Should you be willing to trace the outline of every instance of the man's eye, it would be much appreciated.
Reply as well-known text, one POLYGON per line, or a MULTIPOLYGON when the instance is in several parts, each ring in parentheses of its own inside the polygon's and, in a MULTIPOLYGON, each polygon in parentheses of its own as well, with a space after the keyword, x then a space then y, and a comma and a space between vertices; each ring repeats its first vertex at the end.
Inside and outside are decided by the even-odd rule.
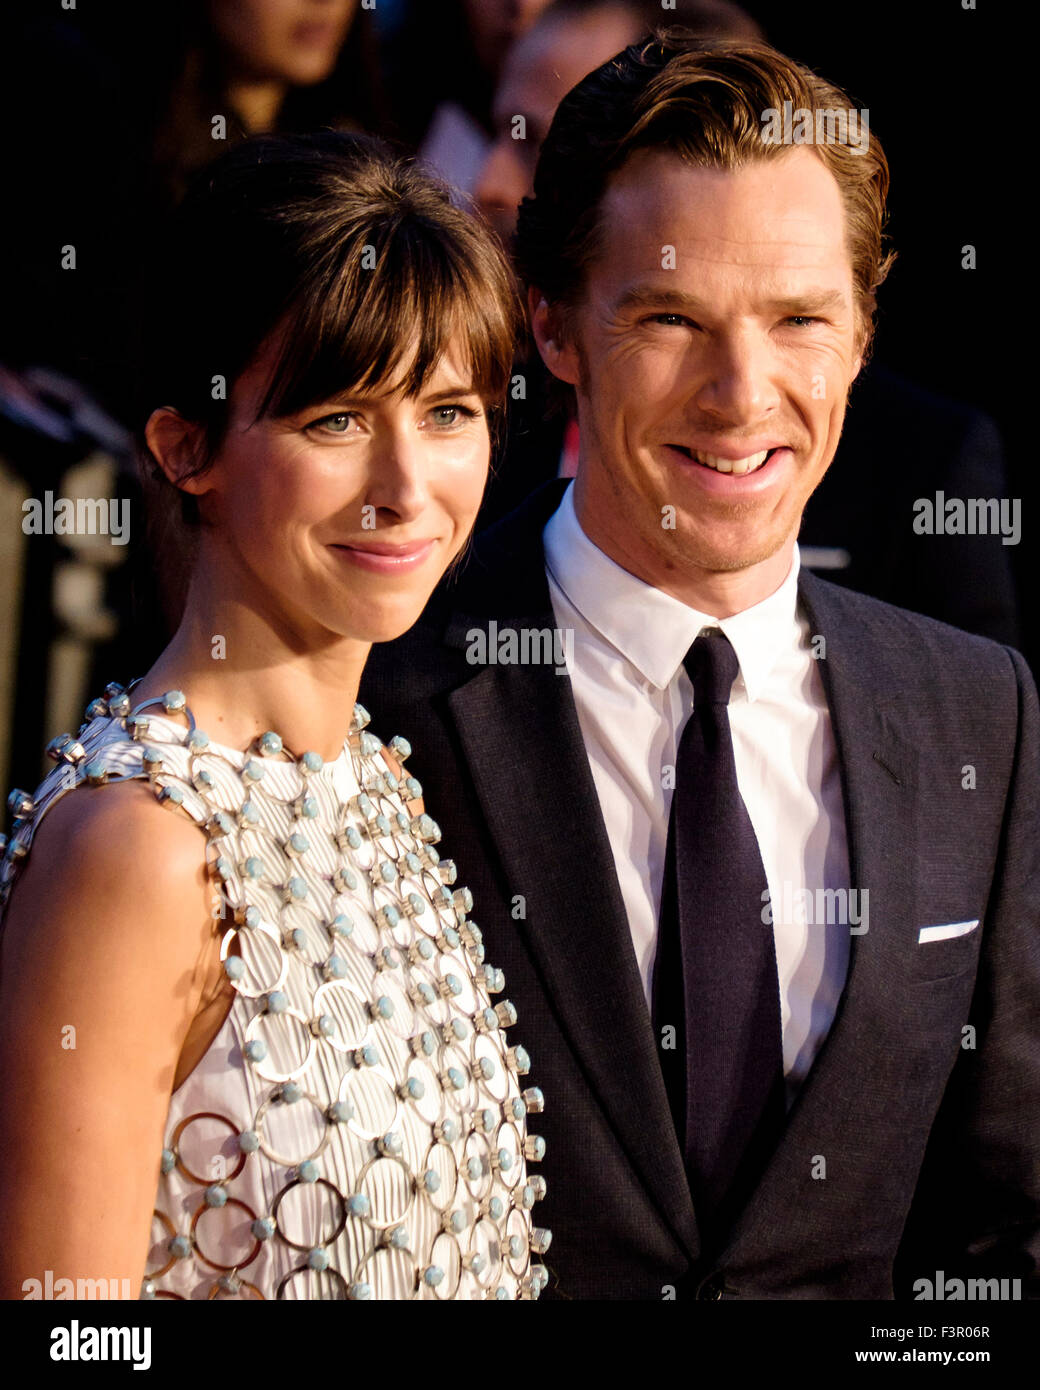
POLYGON ((669 326, 681 326, 690 322, 685 316, 675 313, 662 313, 651 316, 650 321, 656 323, 665 323, 669 326))
POLYGON ((789 316, 786 322, 799 327, 806 326, 810 326, 821 322, 818 318, 810 316, 789 316))

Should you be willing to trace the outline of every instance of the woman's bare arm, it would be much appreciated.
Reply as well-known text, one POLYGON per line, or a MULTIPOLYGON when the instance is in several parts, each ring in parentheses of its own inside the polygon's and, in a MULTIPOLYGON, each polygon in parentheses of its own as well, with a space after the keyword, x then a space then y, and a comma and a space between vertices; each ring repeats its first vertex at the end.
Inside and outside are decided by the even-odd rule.
POLYGON ((159 805, 148 785, 134 781, 68 793, 45 815, 10 900, 0 948, 0 1298, 22 1298, 24 1281, 45 1278, 128 1280, 135 1297, 144 1271, 164 1128, 177 1061, 212 967, 214 931, 203 834, 186 816, 159 805))

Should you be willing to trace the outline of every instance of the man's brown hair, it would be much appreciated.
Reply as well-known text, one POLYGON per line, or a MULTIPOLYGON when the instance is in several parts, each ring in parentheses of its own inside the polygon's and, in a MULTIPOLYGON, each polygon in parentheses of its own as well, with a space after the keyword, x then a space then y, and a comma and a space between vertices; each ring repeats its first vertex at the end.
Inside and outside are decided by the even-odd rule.
MULTIPOLYGON (((541 149, 532 194, 520 203, 515 256, 522 278, 562 312, 562 326, 566 329, 566 312, 581 300, 589 268, 599 251, 599 212, 610 178, 638 149, 666 149, 697 166, 732 170, 786 153, 790 146, 765 140, 769 111, 809 111, 812 131, 817 130, 816 111, 850 110, 851 100, 839 89, 764 44, 701 41, 672 28, 628 48, 582 80, 561 102, 541 149)), ((885 251, 883 232, 889 173, 884 153, 872 130, 865 145, 820 141, 812 146, 840 186, 856 297, 862 350, 865 356, 873 333, 875 294, 895 255, 885 251)))

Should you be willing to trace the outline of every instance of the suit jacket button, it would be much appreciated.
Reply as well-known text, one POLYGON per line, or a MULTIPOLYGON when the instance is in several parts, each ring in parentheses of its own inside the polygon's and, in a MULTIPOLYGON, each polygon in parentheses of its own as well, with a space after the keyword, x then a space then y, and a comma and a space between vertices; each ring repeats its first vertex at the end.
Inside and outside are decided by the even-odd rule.
POLYGON ((725 1286, 723 1275, 719 1274, 714 1274, 704 1281, 697 1292, 697 1299, 704 1301, 722 1300, 725 1286))

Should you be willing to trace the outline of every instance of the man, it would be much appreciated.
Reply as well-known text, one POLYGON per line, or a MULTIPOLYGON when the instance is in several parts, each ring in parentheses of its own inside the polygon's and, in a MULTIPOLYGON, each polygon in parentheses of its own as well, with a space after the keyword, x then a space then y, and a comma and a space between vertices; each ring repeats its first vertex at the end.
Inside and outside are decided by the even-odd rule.
MULTIPOLYGON (((856 590, 1016 646, 1019 636, 1009 538, 994 529, 982 534, 919 536, 908 523, 917 499, 1003 498, 1007 488, 1001 439, 992 421, 968 404, 934 395, 872 361, 857 378, 836 458, 806 509, 800 534, 802 564, 856 590), (887 486, 882 490, 864 485, 881 453, 889 459, 887 486)), ((478 204, 505 244, 513 244, 518 204, 531 193, 539 149, 561 99, 582 77, 652 28, 663 12, 659 0, 556 0, 509 50, 494 100, 496 136, 475 190, 478 204)), ((574 475, 579 450, 576 425, 564 412, 545 413, 545 369, 530 357, 516 367, 525 382, 525 397, 511 412, 508 446, 485 495, 478 530, 504 516, 547 478, 574 475)), ((738 8, 705 0, 680 0, 671 20, 700 37, 762 39, 755 23, 738 8)))
POLYGON ((582 81, 559 107, 519 222, 517 247, 538 347, 552 374, 575 389, 582 447, 575 483, 554 479, 478 540, 466 569, 402 640, 374 651, 362 697, 417 744, 413 764, 432 812, 445 815, 491 963, 502 968, 545 1107, 549 1296, 577 1298, 892 1298, 937 1277, 1018 1279, 1040 1293, 1040 949, 1036 815, 1040 752, 1036 690, 1019 654, 830 584, 801 570, 796 542, 801 513, 837 448, 847 393, 870 345, 875 292, 887 269, 881 234, 888 169, 877 141, 772 142, 772 113, 846 111, 847 97, 778 54, 665 37, 629 50, 582 81))

